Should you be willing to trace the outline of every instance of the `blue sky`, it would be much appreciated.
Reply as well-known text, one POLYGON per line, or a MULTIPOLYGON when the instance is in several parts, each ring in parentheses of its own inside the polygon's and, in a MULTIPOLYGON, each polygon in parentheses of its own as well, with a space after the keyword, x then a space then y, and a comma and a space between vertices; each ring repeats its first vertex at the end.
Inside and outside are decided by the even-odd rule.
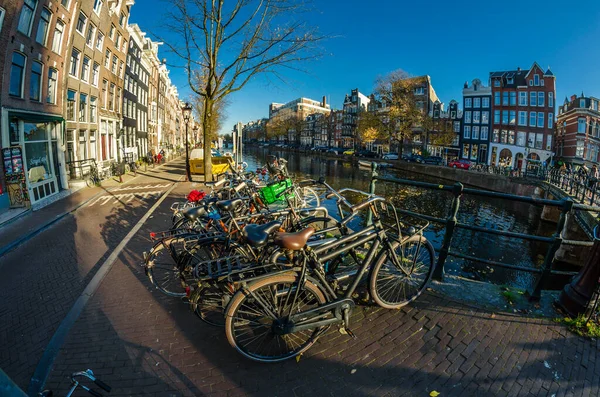
MULTIPOLYGON (((478 78, 487 83, 489 71, 529 68, 535 60, 544 68, 550 66, 557 79, 557 97, 561 105, 564 97, 576 93, 600 97, 600 52, 595 44, 600 37, 600 2, 596 0, 583 0, 571 3, 557 0, 511 2, 470 0, 411 2, 392 0, 367 1, 351 0, 314 0, 315 11, 307 16, 310 23, 319 27, 321 33, 331 36, 323 45, 327 53, 322 59, 301 65, 308 73, 286 72, 287 83, 275 83, 264 77, 258 77, 241 91, 231 96, 227 120, 222 133, 230 132, 236 121, 245 122, 268 116, 268 105, 272 102, 286 102, 302 96, 319 100, 325 95, 333 108, 340 108, 346 93, 355 88, 368 95, 371 91, 376 77, 400 68, 414 75, 429 74, 439 98, 447 104, 452 98, 460 102, 463 83, 478 78)), ((165 34, 161 29, 161 13, 155 12, 169 4, 163 0, 138 0, 132 10, 130 22, 138 23, 143 30, 165 34)), ((170 76, 184 100, 190 93, 183 70, 172 69, 170 76)), ((163 51, 159 55, 175 62, 175 56, 163 51)))

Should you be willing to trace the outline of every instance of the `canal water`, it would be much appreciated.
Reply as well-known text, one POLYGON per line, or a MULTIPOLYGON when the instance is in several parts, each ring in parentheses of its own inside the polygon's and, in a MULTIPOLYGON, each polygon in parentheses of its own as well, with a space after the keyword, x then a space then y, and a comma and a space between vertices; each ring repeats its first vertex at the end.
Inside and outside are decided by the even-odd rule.
MULTIPOLYGON (((314 178, 325 177, 328 184, 337 189, 348 187, 368 192, 370 181, 370 169, 354 166, 348 161, 337 159, 329 159, 310 153, 305 154, 278 150, 276 148, 244 147, 244 159, 249 165, 248 169, 253 170, 265 164, 267 155, 274 155, 288 159, 288 169, 295 178, 314 178)), ((549 236, 554 232, 555 225, 540 220, 541 208, 532 205, 501 199, 496 199, 468 196, 463 196, 458 216, 459 222, 494 229, 530 234, 549 236)), ((538 267, 542 264, 548 244, 481 233, 458 228, 455 232, 451 250, 467 255, 525 267, 538 267)), ((375 192, 390 199, 396 207, 442 218, 447 218, 452 197, 450 193, 410 187, 379 181, 375 192)), ((446 272, 468 278, 521 289, 531 289, 537 278, 537 274, 494 267, 449 256, 445 265, 446 272)), ((452 182, 417 174, 413 174, 397 170, 386 169, 378 171, 380 176, 387 176, 435 183, 452 184, 452 182)), ((437 250, 442 246, 444 230, 442 225, 432 224, 426 229, 425 234, 437 250)), ((568 280, 557 278, 551 279, 547 288, 560 289, 568 280)), ((334 200, 325 200, 323 203, 333 216, 337 212, 334 200)))

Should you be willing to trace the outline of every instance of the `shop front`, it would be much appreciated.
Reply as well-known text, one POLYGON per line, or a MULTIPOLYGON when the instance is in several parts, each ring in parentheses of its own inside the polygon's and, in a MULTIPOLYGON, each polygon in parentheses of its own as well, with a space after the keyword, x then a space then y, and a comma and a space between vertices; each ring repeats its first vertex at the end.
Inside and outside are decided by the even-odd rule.
MULTIPOLYGON (((34 206, 63 190, 66 177, 63 173, 60 164, 64 164, 64 153, 58 142, 62 142, 63 121, 62 117, 58 116, 8 111, 7 117, 8 127, 7 131, 2 138, 3 149, 10 149, 12 153, 20 153, 20 161, 22 165, 20 170, 16 166, 12 168, 13 173, 19 170, 22 174, 22 187, 20 193, 14 185, 11 195, 11 206, 34 206)), ((12 164, 16 165, 17 160, 11 158, 12 164)), ((5 163, 5 173, 7 167, 5 163)))

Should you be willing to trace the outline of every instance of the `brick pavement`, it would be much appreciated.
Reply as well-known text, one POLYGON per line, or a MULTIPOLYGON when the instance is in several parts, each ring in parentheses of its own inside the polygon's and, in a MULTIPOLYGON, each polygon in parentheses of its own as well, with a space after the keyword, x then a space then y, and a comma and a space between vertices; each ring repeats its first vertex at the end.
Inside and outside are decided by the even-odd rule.
POLYGON ((67 375, 76 370, 91 368, 114 389, 110 396, 152 395, 156 396, 243 395, 426 396, 434 389, 443 396, 488 395, 526 395, 569 396, 598 395, 600 379, 599 342, 574 336, 563 327, 545 319, 494 313, 462 304, 432 293, 427 293, 410 306, 396 312, 375 307, 359 307, 353 317, 354 341, 332 329, 325 335, 299 360, 267 365, 245 360, 228 345, 222 329, 210 327, 199 321, 182 302, 162 295, 149 284, 141 267, 141 252, 149 247, 146 237, 150 231, 163 229, 168 223, 169 204, 189 190, 188 184, 181 184, 127 246, 71 331, 56 361, 47 386, 61 392, 67 387, 67 375))
MULTIPOLYGON (((26 390, 35 368, 49 340, 79 295, 104 261, 132 227, 158 198, 153 196, 146 198, 137 198, 127 203, 113 202, 109 205, 84 206, 66 216, 52 226, 0 258, 0 352, 0 365, 17 384, 26 390)), ((70 200, 55 203, 48 208, 42 209, 13 224, 9 230, 3 230, 4 235, 12 230, 16 234, 29 231, 24 225, 33 225, 32 220, 42 221, 56 216, 60 210, 68 210, 69 206, 78 204, 74 199, 93 196, 98 188, 76 195, 70 200)), ((182 172, 183 164, 179 161, 147 172, 148 176, 140 176, 127 186, 145 185, 150 182, 173 183, 182 172)))

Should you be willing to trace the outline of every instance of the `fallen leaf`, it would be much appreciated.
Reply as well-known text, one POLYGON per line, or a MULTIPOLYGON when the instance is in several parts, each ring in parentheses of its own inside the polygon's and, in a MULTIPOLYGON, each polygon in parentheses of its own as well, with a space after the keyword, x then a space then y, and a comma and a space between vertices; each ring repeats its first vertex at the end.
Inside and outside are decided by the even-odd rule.
POLYGON ((301 358, 302 354, 300 354, 296 356, 296 361, 299 362, 301 358))
POLYGON ((440 393, 434 390, 435 391, 431 391, 429 395, 431 396, 429 397, 436 397, 440 395, 440 393))

